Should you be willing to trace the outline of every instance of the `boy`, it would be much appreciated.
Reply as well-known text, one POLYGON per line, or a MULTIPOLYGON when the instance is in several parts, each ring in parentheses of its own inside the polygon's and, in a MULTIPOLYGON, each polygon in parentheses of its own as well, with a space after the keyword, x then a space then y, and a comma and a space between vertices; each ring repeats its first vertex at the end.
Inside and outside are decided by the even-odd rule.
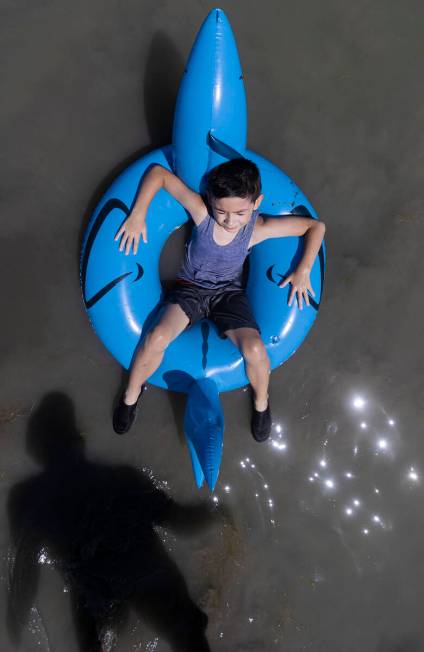
POLYGON ((253 394, 251 428, 253 436, 257 441, 265 441, 269 436, 272 422, 268 396, 270 366, 268 356, 242 286, 241 276, 244 260, 252 247, 268 238, 306 235, 304 254, 296 270, 280 283, 281 288, 291 283, 289 306, 297 298, 299 308, 303 309, 303 301, 309 306, 308 291, 314 296, 310 281, 310 270, 324 238, 325 225, 317 220, 300 217, 261 217, 257 212, 263 199, 259 170, 252 161, 238 157, 214 168, 207 175, 206 198, 188 188, 178 177, 159 165, 154 165, 144 178, 133 210, 116 235, 115 240, 120 240, 119 250, 128 255, 130 251, 137 252, 140 236, 147 242, 146 212, 153 196, 163 187, 182 204, 193 220, 195 225, 175 286, 165 298, 166 307, 157 325, 146 336, 136 355, 131 368, 127 387, 114 411, 113 426, 118 435, 127 432, 134 421, 137 403, 147 379, 160 365, 166 348, 183 330, 200 319, 207 317, 214 321, 221 337, 228 337, 242 353, 253 394))

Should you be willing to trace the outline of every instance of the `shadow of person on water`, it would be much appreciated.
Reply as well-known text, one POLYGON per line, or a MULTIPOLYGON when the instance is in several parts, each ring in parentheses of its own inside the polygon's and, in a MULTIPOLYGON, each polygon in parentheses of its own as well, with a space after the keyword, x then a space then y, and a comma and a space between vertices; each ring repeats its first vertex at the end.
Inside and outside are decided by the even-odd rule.
POLYGON ((118 630, 130 607, 168 641, 174 651, 201 652, 210 650, 205 634, 208 618, 192 600, 181 572, 167 553, 155 530, 154 525, 170 527, 185 534, 198 532, 213 521, 212 508, 204 503, 180 506, 155 485, 147 475, 128 466, 111 466, 88 461, 84 454, 84 442, 76 427, 73 403, 65 394, 57 392, 46 395, 30 419, 27 434, 27 451, 44 467, 41 472, 14 486, 9 494, 8 511, 14 554, 14 563, 11 569, 8 611, 8 627, 12 640, 19 642, 37 593, 41 554, 46 556, 62 575, 70 591, 80 649, 106 652, 114 647, 118 630))

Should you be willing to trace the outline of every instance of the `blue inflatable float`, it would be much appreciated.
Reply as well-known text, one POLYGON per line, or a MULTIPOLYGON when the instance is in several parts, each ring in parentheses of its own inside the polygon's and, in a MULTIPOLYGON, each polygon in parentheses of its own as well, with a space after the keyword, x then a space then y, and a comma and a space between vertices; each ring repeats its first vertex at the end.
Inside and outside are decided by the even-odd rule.
MULTIPOLYGON (((137 346, 153 323, 163 294, 158 271, 161 251, 169 235, 188 221, 189 217, 183 207, 164 190, 160 190, 149 206, 147 217, 149 240, 147 244, 140 241, 137 255, 126 256, 118 250, 114 237, 131 210, 145 172, 154 164, 159 164, 178 175, 193 190, 201 192, 204 174, 215 166, 232 158, 242 156, 255 161, 260 171, 264 196, 260 213, 278 216, 293 213, 316 218, 316 213, 307 198, 291 179, 270 161, 246 148, 247 130, 247 110, 244 82, 234 35, 225 13, 217 8, 210 12, 197 35, 180 86, 175 109, 172 144, 153 151, 133 163, 116 179, 100 201, 89 222, 83 243, 81 259, 81 281, 84 303, 94 329, 106 347, 122 366, 128 369, 137 346)), ((219 338, 213 324, 205 320, 181 334, 167 349, 162 364, 149 380, 153 385, 189 394, 185 416, 185 431, 197 484, 200 488, 205 478, 211 491, 215 486, 221 461, 224 424, 219 397, 220 392, 242 387, 248 383, 242 356, 230 340, 219 338)), ((303 238, 287 237, 268 240, 254 247, 249 257, 249 272, 246 290, 273 368, 279 366, 293 354, 306 336, 316 317, 322 294, 325 263, 324 247, 320 251, 311 272, 311 282, 316 294, 310 306, 300 311, 295 302, 288 307, 289 287, 281 288, 277 284, 294 269, 302 254, 303 238)))

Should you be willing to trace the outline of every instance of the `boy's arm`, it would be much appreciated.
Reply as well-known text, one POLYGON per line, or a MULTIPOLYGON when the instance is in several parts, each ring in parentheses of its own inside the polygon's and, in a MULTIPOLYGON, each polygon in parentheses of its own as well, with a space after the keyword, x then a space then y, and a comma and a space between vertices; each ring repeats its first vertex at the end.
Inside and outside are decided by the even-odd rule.
POLYGON ((140 236, 142 234, 144 242, 147 242, 146 213, 151 201, 158 191, 163 188, 182 204, 189 213, 195 223, 198 224, 206 217, 207 209, 201 195, 193 191, 175 175, 160 165, 155 164, 145 176, 139 190, 135 204, 129 216, 115 236, 115 241, 121 239, 119 247, 120 252, 125 248, 125 256, 129 253, 133 245, 133 254, 137 253, 140 236))
POLYGON ((288 303, 289 307, 297 294, 299 308, 303 309, 303 299, 309 307, 308 290, 314 297, 314 292, 310 280, 310 271, 321 246, 325 232, 325 223, 311 218, 290 216, 272 217, 260 216, 256 223, 252 239, 252 246, 269 238, 293 236, 305 236, 305 245, 302 258, 295 271, 280 283, 280 287, 284 287, 290 282, 292 287, 288 303))

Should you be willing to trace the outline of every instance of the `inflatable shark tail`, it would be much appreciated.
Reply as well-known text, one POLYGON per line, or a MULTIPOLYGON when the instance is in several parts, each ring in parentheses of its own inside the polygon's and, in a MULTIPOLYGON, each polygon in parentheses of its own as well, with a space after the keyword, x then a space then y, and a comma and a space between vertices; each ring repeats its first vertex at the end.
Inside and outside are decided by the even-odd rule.
POLYGON ((213 491, 218 477, 222 455, 224 423, 222 408, 216 383, 208 378, 195 380, 189 389, 184 420, 184 429, 191 457, 196 484, 200 489, 205 479, 210 491, 213 491))

